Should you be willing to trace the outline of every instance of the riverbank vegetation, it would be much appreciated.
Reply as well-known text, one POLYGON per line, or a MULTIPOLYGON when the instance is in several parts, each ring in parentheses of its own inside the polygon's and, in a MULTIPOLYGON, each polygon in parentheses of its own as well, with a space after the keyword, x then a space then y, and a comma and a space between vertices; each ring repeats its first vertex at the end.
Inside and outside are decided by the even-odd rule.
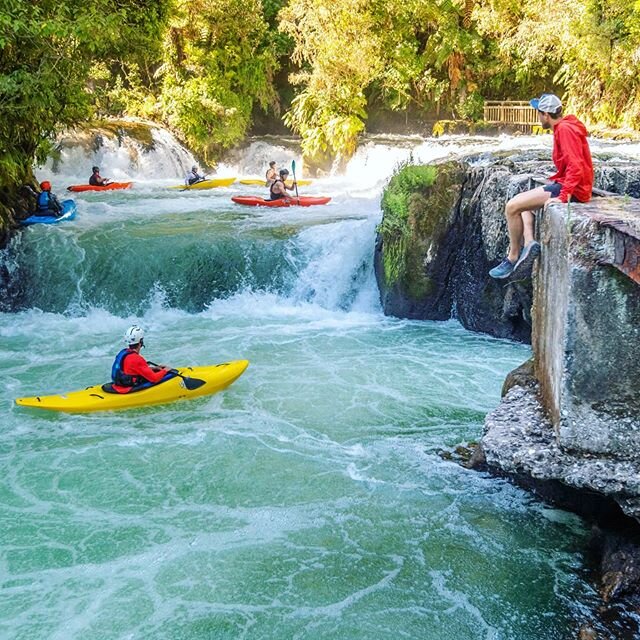
POLYGON ((244 137, 258 114, 285 125, 301 136, 306 156, 318 158, 349 157, 372 115, 378 123, 395 113, 406 113, 418 123, 438 118, 481 119, 484 99, 523 99, 550 89, 564 96, 567 107, 593 123, 640 128, 640 3, 627 0, 486 0, 331 0, 132 0, 81 2, 77 0, 43 0, 37 3, 6 0, 0 1, 0 174, 5 185, 27 176, 34 158, 43 156, 54 132, 95 116, 143 116, 166 124, 196 152, 211 162, 244 137))

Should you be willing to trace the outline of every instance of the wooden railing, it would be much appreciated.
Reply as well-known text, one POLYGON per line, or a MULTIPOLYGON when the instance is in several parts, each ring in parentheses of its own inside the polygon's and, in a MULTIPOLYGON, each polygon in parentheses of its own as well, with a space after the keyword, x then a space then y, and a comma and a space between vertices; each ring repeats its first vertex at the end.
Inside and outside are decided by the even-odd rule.
POLYGON ((520 128, 538 130, 540 127, 537 111, 530 106, 529 102, 525 101, 485 101, 484 106, 484 121, 490 123, 499 124, 514 125, 520 128))

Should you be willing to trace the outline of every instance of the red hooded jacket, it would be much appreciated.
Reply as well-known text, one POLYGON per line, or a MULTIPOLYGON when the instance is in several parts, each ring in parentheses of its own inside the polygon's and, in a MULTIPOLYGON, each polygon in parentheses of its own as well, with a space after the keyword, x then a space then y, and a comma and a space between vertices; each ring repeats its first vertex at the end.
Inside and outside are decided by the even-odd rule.
POLYGON ((572 195, 581 202, 587 202, 591 199, 594 176, 592 160, 587 138, 588 134, 585 125, 571 114, 562 118, 554 128, 554 145, 552 159, 558 171, 548 179, 563 185, 558 198, 563 202, 567 203, 572 195))

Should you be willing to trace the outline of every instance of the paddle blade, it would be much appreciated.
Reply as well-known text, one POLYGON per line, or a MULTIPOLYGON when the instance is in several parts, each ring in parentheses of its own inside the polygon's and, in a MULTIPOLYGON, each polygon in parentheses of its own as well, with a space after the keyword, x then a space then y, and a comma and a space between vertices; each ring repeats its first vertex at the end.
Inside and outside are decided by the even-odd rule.
POLYGON ((191 391, 197 389, 206 384, 205 380, 194 378, 188 377, 181 374, 175 369, 171 369, 170 371, 178 376, 183 379, 184 383, 186 389, 191 391))
POLYGON ((200 379, 181 376, 183 379, 186 388, 191 391, 199 388, 207 382, 204 380, 200 379))
POLYGON ((292 170, 292 172, 295 176, 295 169, 296 165, 295 160, 292 160, 291 166, 292 170))

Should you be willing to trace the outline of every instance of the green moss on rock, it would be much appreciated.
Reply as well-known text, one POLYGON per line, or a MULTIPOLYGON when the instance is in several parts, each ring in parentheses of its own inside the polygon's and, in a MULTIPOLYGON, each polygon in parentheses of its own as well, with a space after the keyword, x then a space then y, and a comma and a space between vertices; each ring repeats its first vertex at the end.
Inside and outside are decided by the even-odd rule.
POLYGON ((391 179, 382 197, 383 220, 377 228, 383 242, 382 264, 385 287, 398 288, 411 299, 420 300, 436 293, 436 284, 428 268, 429 263, 437 256, 439 246, 446 235, 459 193, 463 177, 459 163, 451 162, 437 165, 405 165, 391 179))

